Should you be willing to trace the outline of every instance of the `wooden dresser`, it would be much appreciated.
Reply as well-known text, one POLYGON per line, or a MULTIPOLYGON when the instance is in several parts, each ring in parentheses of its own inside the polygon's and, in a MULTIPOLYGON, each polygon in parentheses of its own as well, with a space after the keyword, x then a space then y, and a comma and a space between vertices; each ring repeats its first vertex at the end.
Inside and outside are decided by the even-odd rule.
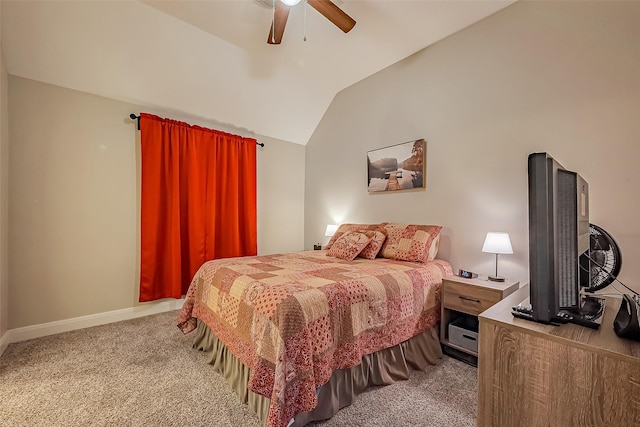
POLYGON ((613 322, 620 305, 620 298, 608 298, 601 329, 595 330, 572 324, 552 326, 515 318, 511 314, 511 307, 524 301, 528 304, 529 288, 528 284, 479 315, 478 427, 543 426, 574 427, 583 426, 605 426, 609 427, 640 426, 640 343, 617 337, 613 330, 613 322))

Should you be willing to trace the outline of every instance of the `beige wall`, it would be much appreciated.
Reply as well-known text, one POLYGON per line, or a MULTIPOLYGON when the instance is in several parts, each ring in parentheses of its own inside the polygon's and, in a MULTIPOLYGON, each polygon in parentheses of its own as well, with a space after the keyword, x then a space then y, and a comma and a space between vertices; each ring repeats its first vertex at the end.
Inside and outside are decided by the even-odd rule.
POLYGON ((304 198, 305 146, 262 136, 258 139, 267 146, 258 149, 258 254, 268 254, 300 251, 304 249, 304 198))
MULTIPOLYGON (((137 306, 139 248, 139 167, 139 134, 127 116, 142 109, 138 106, 17 77, 9 76, 10 172, 9 219, 10 270, 9 275, 9 329, 137 306)), ((260 253, 303 249, 304 146, 258 137, 268 145, 258 153, 258 245, 260 253)), ((208 122, 189 120, 204 126, 208 122)), ((142 110, 162 115, 161 111, 142 110)), ((180 120, 185 118, 176 115, 170 116, 180 120)))
POLYGON ((320 239, 326 223, 391 221, 444 224, 441 257, 458 267, 486 274, 494 269, 494 256, 480 252, 487 231, 509 231, 515 253, 500 257, 500 273, 526 282, 528 278, 527 157, 530 152, 548 151, 566 167, 578 171, 590 183, 591 221, 609 231, 619 243, 623 252, 622 280, 640 290, 634 267, 640 260, 640 197, 636 194, 640 181, 640 42, 640 2, 519 2, 345 90, 336 97, 307 145, 305 207, 305 244, 307 248, 320 239), (427 186, 425 191, 370 195, 366 192, 366 151, 423 137, 428 141, 427 186))
MULTIPOLYGON (((0 355, 2 352, 2 339, 8 329, 9 316, 8 312, 9 308, 8 291, 8 173, 8 77, 5 65, 4 56, 0 39, 0 355)), ((0 19, 1 15, 2 5, 0 1, 0 19)))

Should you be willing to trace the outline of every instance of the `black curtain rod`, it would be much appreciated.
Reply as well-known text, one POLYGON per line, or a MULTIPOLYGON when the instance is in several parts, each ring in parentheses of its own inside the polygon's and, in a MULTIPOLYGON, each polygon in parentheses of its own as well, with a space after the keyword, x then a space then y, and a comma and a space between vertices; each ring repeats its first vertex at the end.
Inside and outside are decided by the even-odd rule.
MULTIPOLYGON (((131 113, 130 116, 129 116, 131 120, 137 120, 137 130, 140 130, 140 116, 133 113, 131 113)), ((256 141, 256 144, 261 147, 264 147, 265 145, 266 144, 256 141)))

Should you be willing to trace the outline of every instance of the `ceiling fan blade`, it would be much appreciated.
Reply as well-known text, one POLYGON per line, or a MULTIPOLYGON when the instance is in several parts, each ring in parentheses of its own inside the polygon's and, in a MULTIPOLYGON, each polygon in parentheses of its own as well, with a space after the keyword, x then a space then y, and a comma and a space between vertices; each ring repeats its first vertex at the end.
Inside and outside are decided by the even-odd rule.
POLYGON ((344 32, 347 33, 356 25, 356 21, 347 14, 330 0, 307 0, 307 3, 315 9, 344 32))
POLYGON ((289 14, 290 8, 278 1, 275 6, 275 11, 267 42, 270 44, 280 44, 282 39, 287 20, 289 14))

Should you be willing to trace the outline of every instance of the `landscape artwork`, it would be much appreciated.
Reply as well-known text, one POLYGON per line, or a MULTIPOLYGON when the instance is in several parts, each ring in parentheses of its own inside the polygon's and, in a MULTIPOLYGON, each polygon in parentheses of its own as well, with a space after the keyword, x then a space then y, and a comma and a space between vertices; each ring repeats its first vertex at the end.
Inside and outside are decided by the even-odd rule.
POLYGON ((368 191, 371 193, 425 188, 426 166, 426 140, 421 139, 370 151, 367 154, 368 180, 368 191))

